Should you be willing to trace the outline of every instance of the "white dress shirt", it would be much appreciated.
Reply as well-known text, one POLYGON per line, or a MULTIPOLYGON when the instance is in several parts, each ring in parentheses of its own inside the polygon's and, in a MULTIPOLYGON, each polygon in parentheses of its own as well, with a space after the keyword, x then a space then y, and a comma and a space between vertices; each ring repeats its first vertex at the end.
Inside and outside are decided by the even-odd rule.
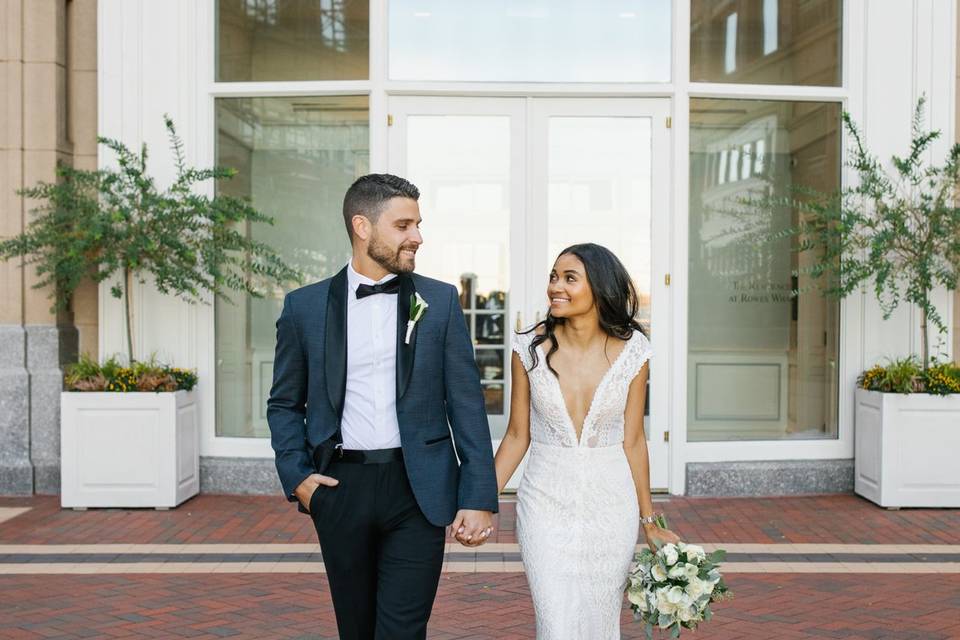
POLYGON ((360 283, 372 285, 388 281, 398 276, 391 274, 376 282, 358 273, 350 262, 347 267, 347 352, 346 385, 342 422, 343 445, 345 449, 382 449, 401 447, 396 407, 397 294, 374 294, 358 300, 355 293, 360 283))

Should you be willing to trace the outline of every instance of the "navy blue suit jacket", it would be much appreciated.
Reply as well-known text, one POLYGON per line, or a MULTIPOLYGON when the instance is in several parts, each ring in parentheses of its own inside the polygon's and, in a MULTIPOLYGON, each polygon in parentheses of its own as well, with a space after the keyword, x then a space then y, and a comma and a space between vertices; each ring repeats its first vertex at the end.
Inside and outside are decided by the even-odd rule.
MULTIPOLYGON (((439 527, 451 524, 458 509, 498 511, 497 486, 485 405, 471 343, 455 286, 415 274, 401 275, 397 324, 397 414, 406 471, 418 504, 428 520, 439 527), (415 290, 430 306, 416 326, 409 345, 404 342, 410 302, 415 290)), ((273 384, 267 404, 267 415, 279 478, 288 501, 297 501, 293 491, 313 471, 312 450, 335 434, 341 418, 345 389, 347 352, 346 309, 347 283, 346 268, 333 277, 293 291, 286 295, 278 322, 273 384)))

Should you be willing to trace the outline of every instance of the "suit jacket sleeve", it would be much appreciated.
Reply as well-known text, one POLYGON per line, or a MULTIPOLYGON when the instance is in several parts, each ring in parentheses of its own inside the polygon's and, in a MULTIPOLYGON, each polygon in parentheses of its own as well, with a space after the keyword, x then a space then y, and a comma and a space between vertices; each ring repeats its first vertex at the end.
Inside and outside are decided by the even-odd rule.
POLYGON ((458 492, 458 508, 464 509, 484 510, 494 512, 498 511, 498 495, 491 440, 486 414, 485 403, 473 350, 463 313, 454 287, 450 287, 449 313, 444 350, 444 376, 446 411, 460 463, 460 476, 458 492))
POLYGON ((297 500, 293 492, 305 478, 315 471, 307 448, 305 423, 306 413, 307 371, 306 355, 303 349, 290 294, 285 297, 282 313, 276 323, 277 333, 273 381, 267 405, 267 418, 271 434, 271 444, 275 452, 275 462, 284 492, 290 502, 297 500))

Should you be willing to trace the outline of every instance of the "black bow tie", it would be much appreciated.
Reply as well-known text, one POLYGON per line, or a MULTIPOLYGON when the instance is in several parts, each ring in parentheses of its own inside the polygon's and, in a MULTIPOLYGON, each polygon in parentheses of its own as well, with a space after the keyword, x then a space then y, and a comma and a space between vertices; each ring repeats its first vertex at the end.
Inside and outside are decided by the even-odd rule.
POLYGON ((385 282, 373 285, 363 284, 359 284, 356 291, 356 296, 358 300, 368 296, 378 294, 398 294, 400 287, 400 278, 396 277, 385 282))

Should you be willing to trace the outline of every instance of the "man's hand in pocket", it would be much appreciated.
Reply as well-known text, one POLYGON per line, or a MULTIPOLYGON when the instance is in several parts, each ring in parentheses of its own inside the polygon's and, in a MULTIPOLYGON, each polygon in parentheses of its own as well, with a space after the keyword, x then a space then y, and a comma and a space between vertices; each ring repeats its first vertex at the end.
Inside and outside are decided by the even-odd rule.
POLYGON ((305 509, 309 511, 311 497, 317 488, 322 485, 332 487, 337 485, 339 481, 331 477, 315 473, 306 477, 295 490, 295 495, 305 509))

